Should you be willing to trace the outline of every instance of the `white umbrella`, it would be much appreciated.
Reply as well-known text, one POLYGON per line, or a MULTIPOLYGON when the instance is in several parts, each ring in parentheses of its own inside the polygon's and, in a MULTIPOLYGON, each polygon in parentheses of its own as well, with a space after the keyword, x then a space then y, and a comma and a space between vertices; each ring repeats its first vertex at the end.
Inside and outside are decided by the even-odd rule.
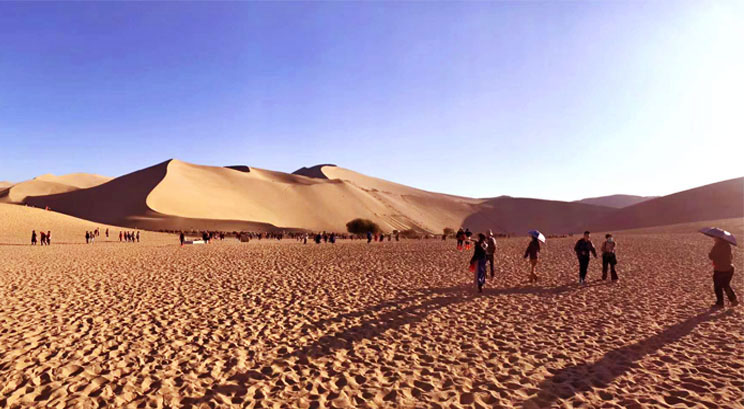
POLYGON ((542 233, 537 230, 530 230, 528 233, 531 237, 536 238, 543 243, 547 242, 546 241, 545 237, 542 233))
POLYGON ((733 234, 729 232, 719 228, 707 227, 709 228, 704 228, 698 231, 710 237, 723 239, 737 247, 737 241, 733 234))

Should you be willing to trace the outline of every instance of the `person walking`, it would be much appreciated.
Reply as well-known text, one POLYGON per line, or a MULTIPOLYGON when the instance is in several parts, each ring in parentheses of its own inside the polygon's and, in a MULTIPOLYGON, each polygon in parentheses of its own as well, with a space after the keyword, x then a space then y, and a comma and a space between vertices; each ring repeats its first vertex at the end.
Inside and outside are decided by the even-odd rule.
POLYGON ((105 232, 105 236, 108 240, 109 236, 109 230, 110 229, 106 228, 105 232))
POLYGON ((471 241, 472 233, 469 229, 467 227, 464 233, 465 237, 465 250, 469 250, 471 245, 471 241))
POLYGON ((732 263, 733 257, 731 246, 728 242, 720 238, 715 238, 715 243, 709 254, 709 259, 712 260, 714 269, 713 277, 714 285, 714 290, 716 297, 716 304, 713 305, 713 308, 721 308, 725 305, 723 296, 725 292, 731 306, 739 305, 736 295, 730 285, 734 272, 734 267, 732 263))
POLYGON ((457 231, 456 235, 457 245, 457 250, 458 250, 462 251, 463 249, 464 244, 465 234, 462 228, 461 228, 457 231))
POLYGON ((590 258, 590 252, 596 259, 597 257, 596 249, 590 239, 590 232, 585 230, 583 237, 577 241, 574 250, 578 258, 579 264, 579 284, 585 284, 590 258))
POLYGON ((49 231, 47 231, 46 238, 46 242, 47 246, 50 246, 51 244, 51 232, 49 231))
POLYGON ((31 245, 36 245, 37 243, 37 234, 35 230, 32 230, 31 241, 31 245))
POLYGON ((611 279, 613 282, 618 280, 616 269, 617 260, 616 257, 616 243, 612 235, 608 233, 605 236, 606 239, 601 246, 602 262, 602 280, 606 280, 607 276, 608 268, 609 267, 611 274, 611 279))
POLYGON ((485 283, 486 277, 486 261, 487 259, 486 254, 488 246, 485 235, 481 233, 478 234, 479 239, 474 248, 474 253, 470 261, 470 270, 475 272, 475 283, 479 292, 482 292, 482 288, 485 283))
POLYGON ((492 230, 489 230, 489 235, 486 241, 488 247, 486 253, 487 260, 489 264, 490 270, 490 276, 493 280, 494 276, 494 257, 497 243, 492 230))
POLYGON ((138 242, 139 244, 140 240, 140 233, 138 230, 136 233, 136 242, 138 242))
POLYGON ((540 243, 537 237, 532 237, 532 238, 524 254, 524 259, 529 259, 530 264, 530 268, 529 283, 535 283, 538 281, 538 277, 535 272, 538 262, 538 258, 540 250, 541 250, 540 243))
POLYGON ((185 241, 185 234, 182 232, 181 231, 179 236, 180 244, 182 246, 183 246, 185 241))
POLYGON ((367 242, 368 244, 371 243, 373 235, 372 237, 372 235, 371 231, 368 231, 367 234, 367 242))
POLYGON ((86 244, 89 244, 90 240, 90 235, 88 231, 86 231, 85 234, 85 238, 86 244))
POLYGON ((46 245, 46 233, 42 231, 40 233, 40 245, 42 246, 46 245))

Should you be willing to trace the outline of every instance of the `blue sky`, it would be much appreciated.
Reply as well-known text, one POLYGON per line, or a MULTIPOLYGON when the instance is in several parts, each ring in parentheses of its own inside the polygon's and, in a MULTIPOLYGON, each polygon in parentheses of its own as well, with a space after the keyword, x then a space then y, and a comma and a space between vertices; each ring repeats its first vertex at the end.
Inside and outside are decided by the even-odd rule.
POLYGON ((425 189, 475 197, 507 195, 566 200, 616 193, 648 195, 664 194, 743 175, 744 105, 744 7, 739 2, 412 2, 148 3, 0 3, 0 180, 20 181, 45 173, 91 172, 115 177, 171 158, 207 165, 241 164, 289 172, 303 166, 330 162, 373 176, 425 189))

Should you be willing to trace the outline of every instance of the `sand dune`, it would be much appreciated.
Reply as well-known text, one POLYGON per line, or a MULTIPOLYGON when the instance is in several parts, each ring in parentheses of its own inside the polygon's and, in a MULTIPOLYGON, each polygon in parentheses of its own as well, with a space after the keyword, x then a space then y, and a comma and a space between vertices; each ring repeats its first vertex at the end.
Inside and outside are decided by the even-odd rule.
POLYGON ((95 186, 111 180, 111 178, 93 174, 81 173, 66 174, 68 175, 57 176, 50 174, 41 175, 33 179, 15 184, 0 185, 0 203, 24 203, 28 197, 58 194, 95 186))
MULTIPOLYGON (((26 245, 30 243, 32 230, 40 231, 51 231, 53 244, 85 243, 84 237, 85 231, 93 231, 98 227, 102 234, 107 227, 110 231, 110 241, 118 240, 118 232, 124 230, 130 231, 131 229, 97 223, 63 214, 36 208, 11 204, 0 204, 0 245, 26 245), (115 231, 117 236, 113 237, 115 231)), ((163 242, 173 243, 177 242, 177 238, 171 234, 143 232, 148 242, 164 243, 163 242)), ((100 241, 106 241, 105 238, 99 237, 100 241)))
POLYGON ((28 197, 39 196, 62 193, 73 191, 79 188, 64 184, 48 181, 32 179, 32 180, 21 182, 8 187, 0 192, 0 203, 24 203, 28 197))
POLYGON ((642 203, 621 209, 596 222, 592 226, 594 230, 612 230, 666 225, 689 222, 739 217, 744 217, 744 178, 737 178, 692 189, 647 201, 642 203))
MULTIPOLYGON (((284 241, 240 244, 235 241, 184 247, 156 243, 52 246, 46 249, 0 245, 0 407, 245 408, 295 407, 302 408, 622 408, 739 407, 744 398, 744 360, 738 348, 744 341, 744 309, 708 310, 713 300, 707 254, 712 240, 690 231, 683 233, 617 234, 620 283, 602 283, 597 260, 591 262, 588 287, 577 287, 573 238, 549 240, 539 265, 540 285, 526 286, 525 238, 499 239, 496 274, 481 295, 475 293, 466 266, 471 254, 456 251, 453 241, 428 240, 365 244, 358 241, 316 246, 284 241)), ((744 229, 726 220, 715 222, 742 236, 744 229)), ((744 294, 744 275, 737 274, 732 285, 744 294)), ((735 265, 742 272, 742 257, 737 250, 735 265)))
POLYGON ((88 188, 105 183, 113 179, 114 178, 88 173, 72 173, 64 175, 58 176, 50 174, 46 174, 36 177, 35 180, 39 180, 58 183, 76 187, 79 188, 88 188))
MULTIPOLYGON (((16 194, 13 198, 40 207, 49 206, 57 211, 98 222, 152 229, 204 229, 249 230, 302 229, 313 230, 344 231, 347 221, 360 217, 373 220, 386 231, 411 229, 439 234, 445 227, 456 228, 462 226, 477 230, 492 229, 499 232, 521 234, 533 227, 550 234, 582 231, 588 226, 601 229, 641 227, 662 213, 660 224, 739 216, 733 194, 711 200, 706 195, 716 187, 705 188, 701 197, 706 197, 704 209, 691 211, 668 208, 681 200, 660 198, 642 204, 651 210, 634 206, 619 210, 608 207, 575 202, 564 202, 502 196, 488 199, 476 199, 431 192, 368 176, 333 165, 322 165, 301 169, 292 174, 244 166, 218 167, 197 165, 175 160, 169 160, 155 166, 125 175, 93 187, 71 191, 60 184, 62 191, 45 196, 16 194), (634 209, 641 209, 638 216, 628 217, 634 209)), ((75 183, 82 185, 79 176, 75 183)), ((57 183, 40 181, 35 183, 57 183)))

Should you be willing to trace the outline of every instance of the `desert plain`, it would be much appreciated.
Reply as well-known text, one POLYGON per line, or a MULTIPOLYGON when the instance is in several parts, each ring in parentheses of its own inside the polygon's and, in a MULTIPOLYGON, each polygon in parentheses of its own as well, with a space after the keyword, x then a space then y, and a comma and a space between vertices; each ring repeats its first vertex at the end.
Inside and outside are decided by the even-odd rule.
MULTIPOLYGON (((601 281, 601 261, 592 259, 586 287, 577 285, 577 263, 571 249, 578 236, 550 239, 541 254, 538 285, 527 285, 526 237, 498 238, 496 270, 482 294, 476 293, 467 265, 472 253, 456 251, 454 240, 406 240, 377 243, 342 240, 335 244, 302 244, 293 240, 240 242, 230 239, 206 245, 180 247, 176 235, 145 232, 141 243, 120 243, 115 236, 86 246, 82 234, 98 224, 23 206, 0 205, 4 222, 0 242, 0 408, 516 408, 738 408, 744 401, 744 308, 710 309, 714 299, 708 253, 713 241, 694 231, 703 225, 718 225, 744 238, 744 220, 735 219, 617 232, 619 283, 601 281), (53 226, 53 246, 34 247, 27 245, 31 226, 53 226)), ((744 296, 741 254, 735 247, 733 288, 744 296)), ((602 239, 598 233, 592 238, 598 247, 602 239)))

